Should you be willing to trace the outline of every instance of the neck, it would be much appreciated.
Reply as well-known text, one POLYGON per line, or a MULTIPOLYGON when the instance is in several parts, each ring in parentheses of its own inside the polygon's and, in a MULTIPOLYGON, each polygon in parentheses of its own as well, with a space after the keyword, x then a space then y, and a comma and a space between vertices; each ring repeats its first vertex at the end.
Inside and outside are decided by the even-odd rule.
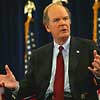
POLYGON ((55 41, 57 44, 62 45, 69 39, 67 38, 63 38, 65 39, 55 40, 55 41))

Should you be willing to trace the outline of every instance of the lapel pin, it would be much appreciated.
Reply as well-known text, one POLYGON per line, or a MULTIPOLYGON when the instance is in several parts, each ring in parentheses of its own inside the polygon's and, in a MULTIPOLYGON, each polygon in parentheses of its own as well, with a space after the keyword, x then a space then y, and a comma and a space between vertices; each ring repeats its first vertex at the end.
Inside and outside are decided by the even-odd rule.
POLYGON ((75 52, 78 54, 81 52, 78 50, 75 52))

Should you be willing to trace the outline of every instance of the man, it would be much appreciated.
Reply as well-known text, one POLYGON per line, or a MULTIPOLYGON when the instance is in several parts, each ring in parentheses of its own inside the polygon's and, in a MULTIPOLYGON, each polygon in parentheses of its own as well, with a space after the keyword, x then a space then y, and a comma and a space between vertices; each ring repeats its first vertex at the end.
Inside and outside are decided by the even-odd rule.
MULTIPOLYGON (((0 84, 3 86, 12 90, 13 89, 15 93, 18 92, 17 95, 18 100, 20 100, 20 98, 27 97, 31 97, 32 95, 36 96, 37 100, 51 100, 55 97, 54 93, 54 89, 53 89, 56 71, 56 61, 59 50, 58 51, 59 46, 63 46, 63 48, 64 48, 62 52, 64 60, 64 78, 65 76, 64 83, 64 100, 98 100, 96 90, 97 92, 97 85, 99 85, 100 73, 100 56, 98 55, 99 51, 96 45, 93 41, 79 38, 72 37, 70 34, 70 30, 71 18, 69 10, 63 6, 59 3, 54 3, 52 4, 51 4, 45 8, 43 18, 43 22, 47 31, 51 33, 53 38, 53 42, 33 51, 29 65, 29 69, 25 79, 20 82, 17 81, 7 65, 5 66, 6 74, 7 75, 0 75, 0 84)), ((59 79, 58 82, 59 84, 59 79)))

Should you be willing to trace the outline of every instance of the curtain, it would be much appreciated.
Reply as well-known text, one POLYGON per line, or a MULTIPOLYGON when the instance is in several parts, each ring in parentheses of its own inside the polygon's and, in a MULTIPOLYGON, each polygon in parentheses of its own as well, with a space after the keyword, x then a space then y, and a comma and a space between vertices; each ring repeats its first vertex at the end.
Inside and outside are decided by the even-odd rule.
MULTIPOLYGON (((0 0, 0 73, 5 73, 4 66, 6 64, 8 64, 10 68, 14 74, 17 80, 19 80, 23 79, 24 75, 24 60, 23 62, 24 56, 24 23, 23 25, 24 21, 24 15, 23 10, 24 4, 24 0, 0 0)), ((6 95, 7 93, 7 99, 5 100, 11 100, 9 93, 10 93, 7 89, 6 95)))

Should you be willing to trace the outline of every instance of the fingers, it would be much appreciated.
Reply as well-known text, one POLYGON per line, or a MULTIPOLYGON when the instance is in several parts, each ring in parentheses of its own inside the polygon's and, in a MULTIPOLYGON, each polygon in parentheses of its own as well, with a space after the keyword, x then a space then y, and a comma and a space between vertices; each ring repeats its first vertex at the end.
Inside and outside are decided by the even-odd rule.
POLYGON ((93 51, 94 57, 95 58, 97 54, 97 51, 95 50, 93 51))
POLYGON ((96 50, 93 51, 94 59, 92 63, 93 69, 92 67, 88 67, 88 68, 91 72, 97 76, 100 76, 100 55, 98 55, 96 50))
POLYGON ((4 82, 0 82, 0 87, 5 87, 5 86, 4 82))
POLYGON ((93 68, 89 67, 88 68, 94 75, 95 71, 93 68))
POLYGON ((100 59, 100 55, 98 55, 96 50, 93 51, 94 56, 94 60, 98 59, 99 61, 100 59))
POLYGON ((92 65, 93 67, 98 69, 99 71, 100 69, 100 55, 98 55, 96 50, 93 51, 94 57, 94 62, 93 60, 92 65))
POLYGON ((9 88, 13 88, 16 87, 16 82, 17 82, 13 74, 8 66, 9 65, 5 65, 6 74, 3 75, 2 73, 0 76, 0 86, 9 88))
POLYGON ((9 65, 5 65, 5 69, 8 77, 12 79, 15 79, 15 76, 14 75, 8 66, 9 65))
POLYGON ((9 65, 5 65, 5 69, 7 74, 12 74, 12 73, 9 67, 7 66, 9 65))
POLYGON ((97 69, 96 68, 88 67, 88 68, 91 72, 95 74, 97 71, 97 69))
POLYGON ((95 76, 100 77, 100 71, 99 71, 95 68, 88 67, 88 68, 95 76))
POLYGON ((0 75, 0 85, 1 87, 5 87, 4 81, 5 83, 4 79, 5 81, 5 75, 0 75))

